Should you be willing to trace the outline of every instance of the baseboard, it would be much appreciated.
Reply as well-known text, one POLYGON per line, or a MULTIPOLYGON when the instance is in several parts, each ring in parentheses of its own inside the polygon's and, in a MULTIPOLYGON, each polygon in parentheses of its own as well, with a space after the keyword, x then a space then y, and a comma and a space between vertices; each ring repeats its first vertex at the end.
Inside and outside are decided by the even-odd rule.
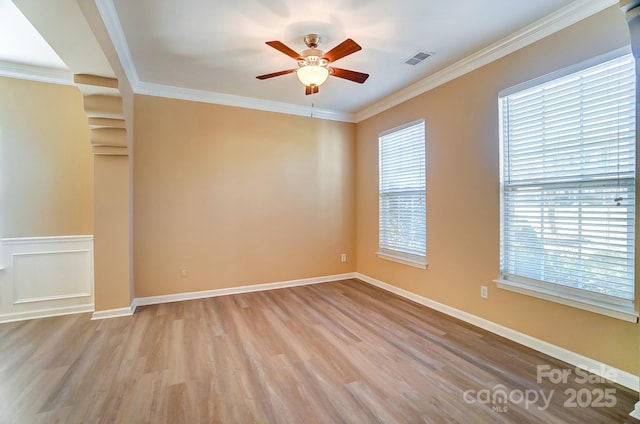
POLYGON ((640 420, 640 401, 635 404, 635 408, 629 415, 632 417, 640 420))
MULTIPOLYGON (((638 392, 640 388, 640 377, 571 351, 487 320, 474 315, 418 295, 357 272, 355 278, 423 305, 486 330, 503 337, 568 363, 574 366, 587 369, 597 375, 607 378, 612 375, 618 376, 614 382, 638 392)), ((636 413, 640 407, 636 404, 636 413)))
POLYGON ((135 309, 132 305, 131 307, 127 307, 105 310, 99 311, 95 311, 92 316, 91 320, 96 320, 112 318, 120 317, 129 316, 133 315, 135 309))
POLYGON ((211 290, 135 298, 129 308, 121 308, 94 312, 92 319, 100 319, 133 315, 138 306, 150 305, 244 293, 300 286, 356 278, 365 282, 466 322, 573 365, 587 369, 597 375, 604 376, 617 375, 616 383, 639 392, 640 384, 640 377, 544 341, 449 306, 418 295, 360 273, 346 273, 342 274, 244 286, 211 290))
POLYGON ((45 309, 34 311, 4 314, 0 316, 0 323, 4 323, 34 319, 46 318, 50 317, 91 312, 94 310, 94 305, 89 304, 87 305, 78 305, 54 308, 45 309))
POLYGON ((236 287, 192 292, 180 293, 168 295, 152 296, 135 298, 132 304, 132 310, 140 306, 159 304, 180 301, 191 300, 228 295, 269 290, 322 283, 347 279, 356 278, 356 273, 339 274, 327 276, 293 280, 236 287))

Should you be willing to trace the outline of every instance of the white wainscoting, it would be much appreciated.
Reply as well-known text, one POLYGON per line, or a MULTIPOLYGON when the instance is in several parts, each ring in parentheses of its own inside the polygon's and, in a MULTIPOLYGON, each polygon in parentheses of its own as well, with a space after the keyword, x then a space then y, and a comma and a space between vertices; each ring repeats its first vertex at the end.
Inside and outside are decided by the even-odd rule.
POLYGON ((93 286, 93 235, 88 235, 74 236, 35 237, 23 238, 8 238, 0 240, 0 322, 4 322, 83 312, 90 312, 94 309, 93 286))

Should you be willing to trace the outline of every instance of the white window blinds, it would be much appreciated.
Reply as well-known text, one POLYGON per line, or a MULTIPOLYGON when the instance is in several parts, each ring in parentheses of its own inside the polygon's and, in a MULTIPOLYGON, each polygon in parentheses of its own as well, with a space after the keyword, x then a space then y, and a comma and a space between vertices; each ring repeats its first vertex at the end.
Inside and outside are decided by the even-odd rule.
POLYGON ((633 56, 627 55, 557 78, 501 96, 502 133, 501 278, 535 285, 540 283, 592 293, 614 302, 618 299, 634 300, 635 176, 635 69, 633 56))
POLYGON ((379 137, 379 235, 380 253, 418 263, 424 264, 426 253, 426 180, 425 157, 425 122, 421 120, 383 133, 379 137))

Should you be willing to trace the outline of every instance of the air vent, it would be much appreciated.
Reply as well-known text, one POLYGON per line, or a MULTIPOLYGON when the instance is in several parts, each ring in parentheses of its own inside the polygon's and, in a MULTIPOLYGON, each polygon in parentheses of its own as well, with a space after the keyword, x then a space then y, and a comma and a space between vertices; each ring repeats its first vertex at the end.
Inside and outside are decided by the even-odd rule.
POLYGON ((429 53, 423 51, 419 51, 416 53, 411 57, 407 59, 404 63, 411 65, 416 65, 432 55, 433 54, 429 53))

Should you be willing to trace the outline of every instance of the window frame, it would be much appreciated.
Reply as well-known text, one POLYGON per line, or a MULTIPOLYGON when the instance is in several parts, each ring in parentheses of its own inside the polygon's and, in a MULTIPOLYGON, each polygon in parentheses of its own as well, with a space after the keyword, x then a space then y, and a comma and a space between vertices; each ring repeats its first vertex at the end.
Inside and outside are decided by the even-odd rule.
POLYGON ((427 267, 426 255, 427 249, 427 226, 426 203, 427 190, 426 131, 426 124, 424 119, 418 119, 384 131, 378 135, 378 203, 378 249, 377 256, 380 258, 423 269, 427 267), (382 228, 383 222, 381 206, 382 204, 381 198, 383 195, 380 188, 382 179, 382 147, 383 137, 387 136, 412 127, 417 125, 422 125, 422 140, 424 151, 423 163, 424 173, 422 177, 424 182, 424 190, 421 195, 424 199, 424 207, 425 211, 423 219, 424 233, 424 255, 415 254, 407 251, 398 250, 383 246, 382 234, 383 230, 382 228))
MULTIPOLYGON (((635 299, 629 300, 601 294, 582 289, 565 286, 559 284, 537 280, 522 276, 506 276, 501 263, 500 270, 500 277, 494 281, 499 288, 574 307, 630 322, 638 322, 638 313, 635 309, 635 299)), ((505 209, 505 188, 504 184, 505 172, 505 125, 503 111, 503 98, 519 92, 551 82, 577 72, 584 71, 608 61, 630 54, 630 47, 624 47, 542 76, 500 91, 498 95, 499 118, 500 190, 500 258, 503 254, 505 209)), ((637 175, 633 174, 634 185, 637 185, 637 175)), ((634 294, 637 293, 637 281, 634 285, 634 294)), ((635 152, 637 158, 637 140, 635 152)))

